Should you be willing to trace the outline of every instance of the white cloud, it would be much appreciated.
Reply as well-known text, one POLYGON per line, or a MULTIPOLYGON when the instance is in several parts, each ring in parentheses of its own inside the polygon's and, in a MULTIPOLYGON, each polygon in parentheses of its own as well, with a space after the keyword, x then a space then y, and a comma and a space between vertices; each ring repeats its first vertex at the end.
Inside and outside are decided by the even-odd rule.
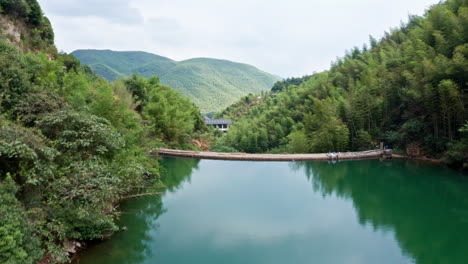
POLYGON ((226 1, 208 0, 67 0, 39 0, 54 26, 58 48, 70 52, 76 49, 85 48, 124 50, 139 50, 151 52, 178 60, 194 57, 210 57, 233 60, 252 64, 266 71, 283 76, 298 76, 326 69, 337 56, 342 56, 346 50, 367 42, 369 35, 380 37, 392 27, 398 27, 401 21, 406 21, 409 14, 421 15, 431 4, 435 4, 439 0, 395 0, 391 2, 380 0, 363 0, 359 1, 341 0, 290 0, 286 1, 248 0, 226 1))
POLYGON ((189 32, 185 31, 178 21, 174 19, 165 17, 157 17, 149 19, 145 25, 145 33, 148 34, 152 41, 152 42, 161 44, 168 47, 183 47, 185 43, 189 42, 191 37, 189 32))
POLYGON ((79 18, 97 17, 106 19, 114 23, 123 24, 138 24, 144 21, 139 9, 130 6, 131 1, 127 0, 46 0, 44 1, 38 1, 45 7, 47 11, 54 15, 57 15, 69 17, 81 17, 79 18))

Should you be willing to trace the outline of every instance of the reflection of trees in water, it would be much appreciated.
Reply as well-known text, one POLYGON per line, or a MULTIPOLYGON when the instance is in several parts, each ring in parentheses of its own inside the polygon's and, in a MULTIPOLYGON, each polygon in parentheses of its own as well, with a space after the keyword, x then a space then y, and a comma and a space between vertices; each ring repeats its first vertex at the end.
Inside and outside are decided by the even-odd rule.
MULTIPOLYGON (((76 261, 76 263, 100 263, 104 264, 125 263, 141 263, 148 259, 153 253, 149 247, 152 243, 154 232, 157 228, 157 219, 167 211, 163 208, 162 196, 145 196, 143 197, 130 199, 125 201, 121 204, 122 214, 118 224, 128 230, 117 233, 109 240, 98 244, 88 249, 85 253, 83 257, 76 261)), ((199 160, 190 159, 168 158, 164 158, 162 162, 163 168, 162 179, 168 190, 172 191, 177 190, 182 183, 190 179, 193 169, 197 169, 199 160)))
POLYGON ((176 190, 180 187, 182 183, 186 181, 190 181, 191 175, 194 169, 198 169, 198 165, 200 160, 196 159, 184 158, 177 158, 167 157, 162 160, 162 171, 161 176, 162 174, 162 181, 168 190, 172 192, 176 190))
POLYGON ((148 196, 144 197, 138 198, 123 205, 123 213, 120 221, 127 230, 117 235, 120 237, 114 238, 116 242, 112 251, 115 255, 114 259, 111 263, 139 263, 144 261, 152 252, 147 248, 151 243, 152 238, 149 231, 157 229, 157 219, 166 211, 164 210, 162 200, 160 196, 148 196))
MULTIPOLYGON (((297 162, 291 163, 290 168, 296 171, 303 169, 309 181, 312 183, 314 191, 319 192, 324 196, 330 195, 343 187, 340 183, 341 179, 345 177, 348 173, 348 166, 341 166, 341 163, 321 162, 297 162), (321 177, 320 175, 316 175, 320 172, 322 174, 333 174, 333 177, 321 177)), ((346 197, 346 192, 342 191, 341 193, 346 197)))
MULTIPOLYGON (((152 250, 148 249, 152 239, 151 232, 157 229, 157 220, 166 210, 163 206, 162 198, 159 196, 147 196, 129 202, 122 207, 125 212, 120 221, 129 228, 125 233, 125 238, 122 240, 123 244, 118 247, 120 251, 125 248, 130 248, 123 258, 129 261, 125 263, 139 263, 146 259, 152 254, 152 250)), ((189 180, 194 169, 198 169, 199 160, 193 159, 169 158, 162 159, 162 180, 168 190, 173 191, 177 190, 183 182, 189 180)))
POLYGON ((293 164, 293 169, 303 168, 315 189, 321 192, 325 196, 335 194, 340 197, 352 199, 361 224, 370 224, 376 229, 388 230, 389 228, 393 230, 403 252, 413 258, 417 264, 436 263, 467 263, 468 257, 468 190, 468 181, 460 177, 452 171, 441 167, 428 165, 420 165, 411 161, 390 161, 380 162, 374 161, 344 162, 330 164, 323 162, 301 162, 293 164))
POLYGON ((111 264, 118 263, 125 264, 142 263, 146 258, 152 254, 148 247, 151 243, 152 238, 149 231, 157 228, 156 221, 165 211, 163 208, 161 197, 157 196, 146 196, 125 201, 122 205, 122 214, 118 223, 127 230, 116 233, 108 240, 93 245, 83 252, 83 255, 74 260, 72 264, 92 264, 96 263, 105 264, 111 264))

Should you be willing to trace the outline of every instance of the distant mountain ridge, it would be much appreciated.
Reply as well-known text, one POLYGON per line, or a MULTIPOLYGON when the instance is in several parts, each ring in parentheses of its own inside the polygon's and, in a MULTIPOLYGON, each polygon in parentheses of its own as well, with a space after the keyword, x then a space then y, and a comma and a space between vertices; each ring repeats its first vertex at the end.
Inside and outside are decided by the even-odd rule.
POLYGON ((279 78, 271 74, 262 71, 253 66, 226 60, 206 58, 195 58, 177 62, 168 58, 150 53, 138 51, 85 50, 78 50, 71 53, 84 64, 88 65, 99 75, 106 79, 111 81, 137 73, 148 78, 158 74, 162 83, 172 87, 190 98, 205 113, 218 111, 237 101, 241 97, 253 93, 269 90, 279 78))

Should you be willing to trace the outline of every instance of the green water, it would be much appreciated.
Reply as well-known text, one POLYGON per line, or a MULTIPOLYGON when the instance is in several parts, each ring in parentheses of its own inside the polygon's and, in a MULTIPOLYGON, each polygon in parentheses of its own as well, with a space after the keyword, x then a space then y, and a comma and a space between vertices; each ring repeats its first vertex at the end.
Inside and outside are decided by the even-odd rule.
POLYGON ((162 161, 165 167, 164 180, 170 189, 163 195, 129 200, 122 205, 124 213, 119 223, 129 230, 115 234, 110 240, 89 247, 76 262, 82 264, 156 263, 173 264, 183 263, 196 264, 222 263, 227 264, 239 263, 272 264, 281 263, 386 264, 414 263, 423 264, 468 264, 468 178, 454 171, 439 166, 402 160, 384 161, 372 160, 341 162, 334 164, 323 162, 254 162, 220 161, 167 158, 162 161))

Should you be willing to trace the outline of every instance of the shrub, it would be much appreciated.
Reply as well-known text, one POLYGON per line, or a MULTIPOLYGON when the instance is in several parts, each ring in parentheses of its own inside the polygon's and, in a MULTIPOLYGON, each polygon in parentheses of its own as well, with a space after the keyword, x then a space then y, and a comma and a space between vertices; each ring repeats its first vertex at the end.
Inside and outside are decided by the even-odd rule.
POLYGON ((50 114, 46 116, 37 123, 37 125, 45 136, 53 141, 53 145, 61 152, 75 159, 87 159, 93 156, 100 156, 108 158, 112 158, 117 152, 123 148, 124 142, 121 136, 110 124, 106 119, 95 116, 73 111, 66 110, 50 114))
POLYGON ((468 169, 468 122, 464 123, 466 124, 458 131, 462 134, 461 139, 450 144, 448 149, 446 153, 444 154, 443 161, 447 164, 455 167, 462 168, 466 170, 468 169))
POLYGON ((372 138, 370 134, 367 131, 363 130, 359 130, 356 137, 356 144, 359 150, 368 150, 373 148, 372 138))
POLYGON ((18 188, 8 173, 5 178, 0 183, 0 261, 1 263, 10 264, 22 263, 27 264, 37 263, 43 254, 43 251, 40 246, 40 242, 34 231, 34 226, 26 220, 26 213, 24 208, 15 196, 18 188))
POLYGON ((296 131, 291 133, 288 137, 289 140, 288 149, 290 153, 306 153, 309 151, 308 146, 308 141, 307 137, 304 133, 303 131, 296 131))
POLYGON ((45 91, 35 92, 28 95, 20 102, 16 106, 13 112, 14 119, 19 119, 24 125, 30 127, 34 126, 36 121, 37 121, 46 115, 63 109, 66 105, 63 99, 55 94, 45 91))
POLYGON ((58 152, 47 146, 45 139, 37 135, 34 130, 28 129, 13 125, 7 125, 0 128, 0 177, 9 173, 15 178, 17 183, 23 184, 27 183, 32 184, 37 184, 52 177, 54 169, 53 159, 57 156, 58 152))

